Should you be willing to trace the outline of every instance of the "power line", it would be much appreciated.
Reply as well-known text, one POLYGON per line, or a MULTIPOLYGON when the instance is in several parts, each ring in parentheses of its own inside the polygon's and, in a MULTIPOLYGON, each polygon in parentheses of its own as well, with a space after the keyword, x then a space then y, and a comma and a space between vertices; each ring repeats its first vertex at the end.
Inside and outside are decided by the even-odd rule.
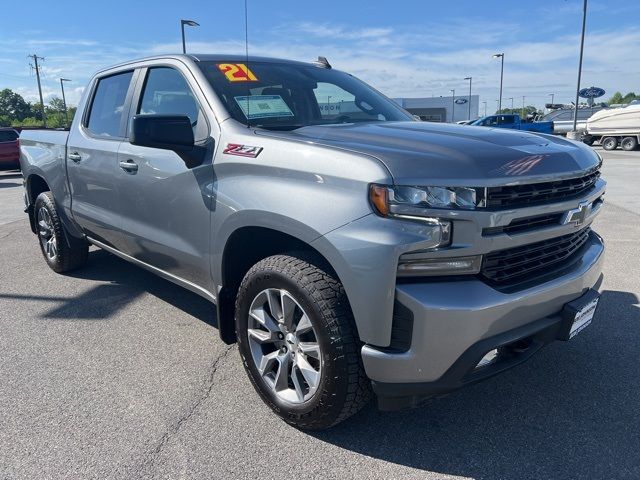
POLYGON ((40 68, 38 64, 38 60, 45 61, 44 57, 38 57, 36 53, 32 55, 28 55, 28 57, 33 59, 35 65, 29 65, 34 69, 36 74, 37 82, 39 93, 40 103, 43 121, 44 128, 47 128, 46 122, 46 118, 43 98, 41 85, 40 74, 40 68))

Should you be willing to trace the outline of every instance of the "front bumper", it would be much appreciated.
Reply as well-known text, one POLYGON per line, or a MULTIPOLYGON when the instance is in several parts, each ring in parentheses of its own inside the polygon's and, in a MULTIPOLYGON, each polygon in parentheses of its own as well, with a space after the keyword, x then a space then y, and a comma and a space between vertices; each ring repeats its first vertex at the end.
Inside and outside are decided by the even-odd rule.
POLYGON ((365 369, 378 396, 380 407, 386 409, 400 408, 414 405, 426 397, 443 394, 467 384, 481 380, 523 362, 543 346, 556 338, 561 320, 560 315, 564 305, 584 295, 589 289, 598 288, 602 280, 602 267, 604 247, 600 237, 592 231, 580 261, 574 264, 571 270, 554 279, 528 289, 512 293, 499 292, 477 279, 396 285, 396 300, 409 309, 413 316, 413 328, 410 346, 407 352, 397 353, 368 345, 363 346, 361 353, 365 369), (482 357, 491 349, 515 343, 519 354, 480 372, 474 372, 474 368, 482 357))

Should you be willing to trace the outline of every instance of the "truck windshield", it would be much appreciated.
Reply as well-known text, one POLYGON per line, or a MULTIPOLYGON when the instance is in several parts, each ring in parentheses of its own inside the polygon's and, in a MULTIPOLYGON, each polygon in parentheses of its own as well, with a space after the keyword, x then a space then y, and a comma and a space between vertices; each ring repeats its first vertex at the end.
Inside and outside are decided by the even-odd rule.
POLYGON ((247 69, 246 63, 205 61, 198 64, 231 116, 239 122, 262 128, 278 130, 291 130, 305 126, 363 122, 404 121, 413 119, 410 114, 363 82, 344 72, 303 64, 251 61, 247 69))

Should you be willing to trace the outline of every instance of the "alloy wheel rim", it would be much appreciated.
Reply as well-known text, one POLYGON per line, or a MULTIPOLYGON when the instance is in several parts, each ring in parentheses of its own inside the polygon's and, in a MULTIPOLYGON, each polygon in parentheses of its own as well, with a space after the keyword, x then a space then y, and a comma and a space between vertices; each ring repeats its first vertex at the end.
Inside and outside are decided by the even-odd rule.
POLYGON ((321 379, 322 359, 318 338, 308 315, 288 291, 283 289, 266 289, 259 293, 252 302, 249 310, 248 329, 248 339, 252 357, 255 366, 262 378, 275 395, 285 401, 296 404, 307 402, 316 393, 321 379))
POLYGON ((58 252, 57 247, 57 242, 52 220, 49 212, 45 207, 41 207, 38 211, 38 233, 45 255, 51 260, 55 260, 58 252))

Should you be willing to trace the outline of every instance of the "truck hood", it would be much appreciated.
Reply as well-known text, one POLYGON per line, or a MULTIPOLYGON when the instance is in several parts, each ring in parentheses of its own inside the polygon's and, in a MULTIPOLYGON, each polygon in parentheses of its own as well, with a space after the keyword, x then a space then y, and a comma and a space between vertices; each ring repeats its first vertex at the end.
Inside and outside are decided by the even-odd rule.
POLYGON ((418 122, 381 122, 375 123, 303 127, 283 135, 318 144, 345 149, 375 157, 385 164, 397 184, 421 185, 430 184, 457 186, 482 186, 531 183, 579 176, 599 165, 601 160, 591 148, 581 143, 554 136, 482 127, 418 122))

